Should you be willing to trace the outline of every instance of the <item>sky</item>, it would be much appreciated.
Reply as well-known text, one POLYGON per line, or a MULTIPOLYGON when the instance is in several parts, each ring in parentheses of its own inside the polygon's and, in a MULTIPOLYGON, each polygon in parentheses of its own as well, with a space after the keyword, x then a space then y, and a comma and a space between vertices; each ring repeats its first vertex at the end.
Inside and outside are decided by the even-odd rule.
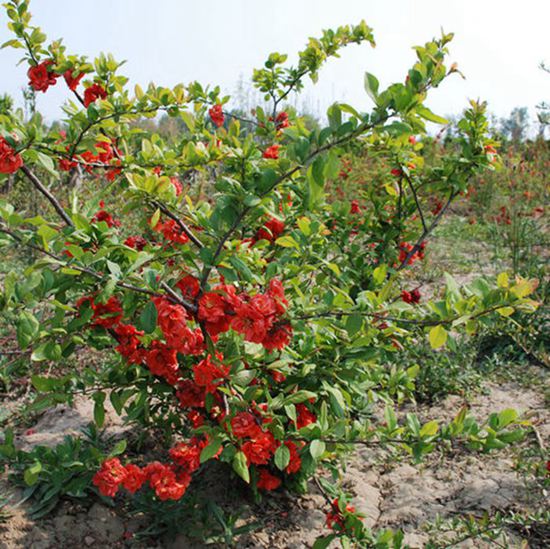
MULTIPOLYGON (((505 116, 515 107, 526 106, 535 116, 535 105, 545 100, 550 102, 550 75, 538 68, 541 61, 550 62, 550 0, 350 0, 146 0, 30 0, 33 21, 52 39, 62 38, 69 52, 94 56, 101 52, 110 52, 119 60, 127 60, 122 72, 130 77, 130 81, 145 86, 151 81, 166 86, 197 80, 206 84, 219 84, 225 93, 234 94, 239 81, 250 79, 253 68, 261 66, 271 51, 288 53, 292 60, 310 36, 318 36, 323 29, 356 23, 363 19, 373 28, 377 47, 349 45, 339 59, 331 60, 321 71, 318 85, 308 85, 297 103, 318 114, 335 101, 347 102, 360 110, 367 110, 371 104, 362 86, 365 70, 376 75, 382 86, 402 80, 416 59, 412 46, 422 44, 444 31, 456 33, 450 48, 449 61, 457 62, 466 79, 453 76, 432 92, 427 103, 438 115, 459 114, 470 98, 487 100, 491 111, 500 117, 505 116)), ((0 49, 0 93, 9 93, 21 104, 21 89, 27 82, 25 65, 16 66, 23 50, 0 49)), ((66 95, 66 87, 58 85, 44 94, 38 93, 37 107, 50 121, 61 116, 60 106, 66 95)), ((5 13, 0 12, 0 44, 11 38, 5 13)))

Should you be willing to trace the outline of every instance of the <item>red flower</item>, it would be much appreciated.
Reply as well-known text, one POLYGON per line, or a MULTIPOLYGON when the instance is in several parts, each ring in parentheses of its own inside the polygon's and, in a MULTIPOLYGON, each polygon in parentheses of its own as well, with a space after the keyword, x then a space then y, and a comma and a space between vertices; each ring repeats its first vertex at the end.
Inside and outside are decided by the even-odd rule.
POLYGON ((281 484, 282 480, 278 477, 270 473, 268 469, 264 468, 258 468, 258 479, 256 485, 258 489, 269 491, 277 489, 281 484))
POLYGON ((401 297, 404 302, 411 304, 416 304, 420 302, 421 296, 420 292, 418 288, 417 288, 412 291, 413 292, 404 291, 401 293, 401 297))
POLYGON ((263 158, 270 159, 278 159, 279 155, 279 151, 280 145, 278 144, 274 144, 266 149, 263 154, 263 158))
MULTIPOLYGON (((92 297, 83 299, 90 300, 93 311, 93 325, 98 326, 102 326, 106 328, 110 328, 119 323, 122 318, 122 307, 117 297, 112 295, 105 303, 95 303, 92 297)), ((83 301, 79 301, 78 306, 83 301)))
POLYGON ((351 205, 351 214, 360 214, 362 211, 359 205, 359 204, 358 200, 352 200, 351 205))
POLYGON ((131 493, 134 493, 141 488, 146 479, 145 473, 137 466, 133 464, 128 464, 125 468, 127 474, 122 482, 123 487, 131 493))
POLYGON ((104 210, 100 210, 92 217, 92 222, 105 222, 110 228, 114 227, 118 227, 121 225, 120 221, 116 220, 110 213, 104 210))
POLYGON ((199 302, 198 319, 204 322, 206 329, 211 336, 214 337, 221 333, 228 331, 231 323, 231 316, 234 312, 233 308, 226 297, 218 293, 208 292, 201 296, 199 302))
POLYGON ((198 411, 196 410, 190 410, 187 414, 187 419, 191 422, 192 426, 196 429, 204 424, 205 417, 198 411))
MULTIPOLYGON (((207 355, 207 357, 193 367, 194 379, 197 385, 205 388, 206 392, 212 393, 223 381, 229 375, 229 367, 221 363, 216 363, 211 355, 207 355)), ((216 360, 221 361, 224 356, 218 355, 216 360)))
POLYGON ((285 470, 288 474, 292 474, 296 473, 300 470, 302 462, 299 454, 297 445, 291 441, 285 441, 284 443, 290 451, 290 459, 288 464, 285 470))
POLYGON ((161 232, 164 238, 178 244, 186 244, 189 240, 188 236, 184 233, 179 225, 174 220, 170 219, 162 223, 158 222, 154 228, 155 232, 161 232))
POLYGON ((152 299, 157 309, 157 322, 163 333, 165 339, 171 347, 179 348, 182 338, 189 338, 189 331, 192 335, 192 331, 188 328, 187 323, 188 317, 185 309, 181 305, 173 304, 165 298, 161 297, 152 299))
POLYGON ((174 472, 169 466, 162 466, 162 468, 157 467, 157 470, 150 476, 150 484, 161 501, 170 500, 178 500, 183 496, 191 479, 190 476, 182 476, 179 480, 183 480, 185 482, 179 482, 174 472))
POLYGON ((254 438, 260 434, 261 430, 256 420, 255 416, 248 412, 240 412, 231 419, 231 427, 234 435, 238 438, 254 438))
POLYGON ((84 103, 85 107, 87 107, 98 99, 105 99, 107 96, 107 92, 99 83, 95 83, 85 89, 84 94, 84 103))
POLYGON ((181 280, 176 283, 176 287, 180 290, 183 297, 193 301, 197 296, 199 294, 200 288, 199 280, 195 277, 191 275, 185 275, 181 280))
POLYGON ((66 82, 70 90, 75 91, 79 84, 81 80, 85 75, 84 73, 78 73, 77 76, 73 76, 73 70, 68 68, 63 75, 66 82))
POLYGON ((170 385, 174 385, 178 382, 179 366, 176 354, 176 350, 171 348, 163 343, 156 340, 153 341, 146 354, 145 360, 148 367, 152 374, 164 378, 170 385))
POLYGON ((124 242, 125 245, 131 248, 135 249, 139 251, 142 251, 147 244, 147 240, 141 236, 129 236, 124 242))
POLYGON ((409 136, 408 140, 411 145, 415 145, 417 141, 416 140, 415 136, 411 135, 412 136, 409 136))
POLYGON ((285 228, 285 223, 273 217, 266 222, 263 227, 258 230, 255 236, 255 239, 258 240, 264 239, 273 242, 282 234, 285 228))
POLYGON ((296 404, 297 419, 296 423, 298 430, 308 425, 317 421, 316 415, 308 409, 306 405, 302 403, 296 404))
POLYGON ((276 449, 277 445, 273 435, 269 432, 262 432, 253 439, 244 443, 241 448, 247 459, 247 464, 266 465, 276 449))
POLYGON ((0 173, 6 174, 10 174, 15 172, 23 166, 23 161, 20 155, 15 152, 15 151, 5 139, 4 137, 0 137, 0 173))
POLYGON ((281 111, 276 117, 275 121, 277 129, 283 129, 289 127, 290 124, 288 118, 288 113, 284 111, 281 111))
POLYGON ((181 182, 180 181, 177 177, 172 177, 171 176, 170 181, 175 190, 176 194, 176 196, 180 196, 181 195, 183 191, 183 187, 181 182))
POLYGON ((66 158, 61 158, 58 163, 59 165, 59 169, 63 171, 69 171, 77 166, 77 163, 66 158))
POLYGON ((97 486, 101 494, 105 496, 114 497, 119 489, 119 485, 123 482, 128 474, 127 470, 122 466, 118 458, 112 458, 104 461, 100 469, 94 476, 92 481, 95 486, 97 486))
POLYGON ((216 126, 217 127, 219 127, 223 125, 225 119, 224 114, 222 109, 222 105, 218 104, 217 104, 210 108, 209 110, 209 114, 212 121, 216 126))
POLYGON ((36 91, 46 92, 49 87, 56 84, 56 79, 60 76, 55 73, 48 70, 48 67, 53 64, 53 60, 46 60, 38 64, 30 67, 27 72, 29 80, 29 86, 36 91))
POLYGON ((276 349, 281 350, 290 343, 293 333, 292 327, 289 322, 284 322, 273 326, 267 333, 266 336, 262 342, 262 344, 267 350, 271 351, 276 349))
POLYGON ((198 407, 204 407, 205 403, 205 396, 206 392, 204 387, 198 386, 192 379, 186 379, 179 382, 176 396, 179 401, 181 407, 185 408, 198 407))
POLYGON ((275 304, 277 314, 280 315, 284 313, 288 304, 284 294, 284 289, 282 284, 280 280, 276 278, 270 280, 267 293, 273 300, 275 304))
MULTIPOLYGON (((326 521, 327 527, 337 530, 343 529, 345 525, 345 517, 339 507, 339 500, 335 499, 332 503, 332 507, 330 511, 326 514, 326 521)), ((355 507, 348 504, 345 509, 345 513, 355 513, 355 507)))
POLYGON ((395 168, 391 170, 391 174, 396 177, 398 177, 402 176, 403 173, 401 169, 395 168))
MULTIPOLYGON (((245 340, 255 343, 261 343, 264 339, 271 324, 272 320, 267 317, 251 302, 247 303, 243 303, 235 309, 235 316, 231 322, 231 328, 244 335, 245 340)), ((254 296, 257 297, 267 297, 265 296, 254 296)))
POLYGON ((130 364, 137 364, 141 363, 144 357, 142 352, 139 348, 141 342, 139 338, 144 335, 144 332, 137 330, 135 326, 121 323, 114 327, 114 331, 117 337, 118 346, 114 349, 127 359, 130 364))
POLYGON ((181 467, 190 472, 197 470, 200 466, 200 455, 203 448, 204 444, 199 443, 197 439, 192 439, 190 443, 179 443, 169 450, 169 454, 172 460, 181 467))

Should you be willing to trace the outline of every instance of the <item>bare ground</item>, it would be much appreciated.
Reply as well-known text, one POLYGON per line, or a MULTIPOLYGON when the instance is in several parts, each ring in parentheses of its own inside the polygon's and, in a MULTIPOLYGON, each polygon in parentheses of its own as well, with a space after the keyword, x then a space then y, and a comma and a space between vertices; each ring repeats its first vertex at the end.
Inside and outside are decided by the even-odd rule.
MULTIPOLYGON (((452 518, 467 514, 481 516, 485 511, 528 510, 548 496, 529 478, 519 473, 515 468, 520 451, 530 445, 548 446, 550 437, 550 413, 544 401, 543 386, 528 387, 509 381, 503 384, 491 383, 469 403, 472 414, 479 419, 485 419, 491 412, 514 407, 530 418, 536 429, 521 445, 489 454, 459 452, 454 455, 435 455, 419 466, 413 466, 405 460, 392 458, 387 454, 367 448, 360 449, 349 459, 343 485, 355 495, 355 506, 366 515, 366 524, 374 528, 404 529, 406 541, 411 547, 423 547, 433 539, 426 530, 426 525, 435 521, 437 517, 452 518)), ((137 541, 133 534, 143 526, 143 521, 125 516, 118 508, 109 508, 97 502, 88 507, 66 500, 47 518, 34 521, 26 514, 26 505, 4 507, 6 516, 0 523, 0 548, 56 549, 82 547, 167 547, 171 549, 204 547, 181 534, 175 541, 157 540, 137 541)), ((317 536, 328 533, 325 527, 325 499, 312 483, 310 494, 297 499, 278 493, 256 506, 236 481, 218 474, 211 483, 212 496, 224 508, 242 508, 242 517, 237 524, 258 523, 258 529, 239 538, 237 546, 244 548, 282 548, 297 549, 311 547, 317 536)), ((34 427, 35 434, 19 437, 19 445, 25 448, 36 444, 56 445, 67 433, 75 434, 92 419, 91 405, 78 400, 74 409, 60 406, 43 414, 34 427)), ((451 419, 465 403, 461 397, 451 396, 433 406, 419 406, 414 410, 423 419, 451 419)), ((523 546, 519 532, 506 532, 503 542, 509 547, 545 547, 550 540, 534 540, 523 546)), ((110 431, 123 436, 123 426, 109 413, 110 431)), ((461 543, 458 547, 490 547, 482 542, 470 539, 461 543)), ((445 546, 445 533, 435 535, 435 541, 445 546)), ((0 487, 7 488, 5 479, 0 487)))

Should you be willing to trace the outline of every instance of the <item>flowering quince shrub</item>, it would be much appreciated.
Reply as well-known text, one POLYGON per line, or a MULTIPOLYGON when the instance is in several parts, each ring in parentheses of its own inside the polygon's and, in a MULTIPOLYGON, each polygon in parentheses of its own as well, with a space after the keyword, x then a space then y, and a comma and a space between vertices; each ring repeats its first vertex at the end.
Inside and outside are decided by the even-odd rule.
MULTIPOLYGON (((513 410, 495 414, 480 426, 462 411, 449 425, 421 424, 413 414, 403 426, 389 405, 384 423, 374 423, 365 412, 377 393, 366 383, 365 370, 426 336, 434 349, 453 343, 455 331, 473 332, 488 318, 537 308, 530 297, 536 281, 500 275, 496 284, 483 279, 460 289, 450 276, 445 291, 434 302, 402 283, 404 272, 421 263, 433 229, 473 175, 494 165, 493 143, 487 136, 483 105, 472 103, 458 124, 457 147, 432 165, 421 154, 426 122, 445 122, 424 105, 428 93, 457 69, 444 65, 451 34, 416 48, 417 60, 403 81, 380 91, 376 77, 366 74, 365 87, 375 107, 366 114, 344 103, 331 106, 326 127, 310 131, 302 118, 284 110, 284 99, 302 88, 307 77, 315 81, 324 62, 349 44, 375 43, 366 23, 326 31, 299 53, 297 65, 288 65, 286 56, 274 52, 252 78, 267 101, 247 118, 233 116, 220 89, 193 83, 168 88, 136 85, 131 91, 117 61, 103 54, 93 61, 68 53, 60 40, 52 42, 31 22, 27 1, 11 0, 4 5, 15 38, 3 45, 22 49, 30 88, 44 94, 52 87, 66 87, 63 128, 46 128, 38 114, 26 121, 17 112, 0 115, 0 174, 27 181, 45 202, 41 215, 30 217, 5 201, 0 204, 0 244, 30 250, 39 257, 21 279, 11 273, 4 281, 2 307, 15 312, 18 343, 37 365, 50 364, 49 375, 32 376, 41 407, 69 401, 79 392, 92 395, 96 424, 103 425, 106 400, 130 421, 161 432, 171 441, 160 461, 109 456, 94 474, 93 484, 103 496, 140 493, 155 502, 183 500, 191 489, 194 476, 210 459, 225 463, 257 493, 286 488, 302 491, 321 465, 332 464, 356 442, 396 446, 418 459, 449 438, 461 438, 474 449, 495 449, 521 436, 513 410), (351 201, 336 200, 327 191, 350 174, 349 156, 362 153, 386 160, 382 181, 364 182, 370 202, 368 217, 363 196, 351 201), (56 375, 55 365, 88 348, 111 349, 111 359, 100 369, 56 375), (171 142, 135 125, 161 113, 183 120, 187 131, 171 142), (51 190, 76 181, 92 196, 84 202, 76 191, 64 201, 51 190), (425 212, 418 190, 444 198, 437 211, 425 212), (207 190, 197 195, 186 178, 197 172, 210 180, 207 190)), ((345 496, 329 487, 327 525, 334 533, 318 542, 322 545, 337 537, 370 543, 369 533, 345 496)))

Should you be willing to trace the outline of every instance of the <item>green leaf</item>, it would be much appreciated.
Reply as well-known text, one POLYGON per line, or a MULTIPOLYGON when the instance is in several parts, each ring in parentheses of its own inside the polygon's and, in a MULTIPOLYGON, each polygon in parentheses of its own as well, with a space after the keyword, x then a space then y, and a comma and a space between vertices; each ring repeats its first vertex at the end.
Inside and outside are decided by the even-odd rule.
POLYGON ((381 284, 385 281, 387 273, 387 265, 383 264, 382 264, 375 269, 373 273, 373 279, 376 284, 381 284))
POLYGON ((139 319, 139 323, 141 328, 147 333, 151 333, 155 330, 157 323, 157 309, 153 301, 149 301, 141 313, 139 319))
POLYGON ((370 73, 366 72, 364 79, 364 86, 367 93, 375 103, 377 102, 379 85, 379 82, 375 76, 370 73))
POLYGON ((42 470, 42 464, 37 461, 32 466, 25 470, 24 475, 24 480, 27 485, 30 486, 34 485, 38 481, 39 474, 42 470))
POLYGON ((422 105, 420 105, 415 108, 417 114, 421 117, 429 121, 439 124, 447 124, 450 122, 444 118, 439 116, 434 113, 429 109, 422 105))
POLYGON ((446 344, 448 333, 442 325, 437 325, 430 330, 429 335, 429 341, 432 348, 436 349, 446 344))
POLYGON ((363 323, 363 317, 359 314, 353 314, 348 316, 346 321, 345 328, 348 333, 348 335, 353 336, 361 330, 363 323))
POLYGON ((116 444, 110 453, 110 457, 117 456, 123 454, 126 449, 127 445, 127 441, 123 439, 116 443, 116 444))
POLYGON ((309 451, 312 457, 317 460, 324 454, 326 446, 324 442, 320 440, 313 440, 310 445, 309 447, 309 451))
POLYGON ((299 245, 293 237, 289 235, 285 236, 283 236, 278 238, 275 242, 278 245, 287 248, 293 247, 299 249, 299 245))
POLYGON ((517 420, 518 416, 519 418, 517 411, 514 409, 506 409, 498 413, 498 426, 501 430, 517 420))
POLYGON ((336 534, 330 534, 325 536, 317 538, 312 547, 312 549, 326 549, 330 544, 336 537, 336 534))
POLYGON ((275 452, 274 457, 274 462, 277 468, 282 471, 287 467, 290 461, 290 452, 287 446, 282 443, 275 452))
POLYGON ((39 333, 39 323, 32 313, 24 311, 20 313, 17 322, 17 328, 16 330, 18 343, 21 349, 26 349, 30 343, 39 333))
POLYGON ((250 483, 250 475, 245 454, 241 450, 235 454, 232 463, 233 470, 247 483, 250 483))
POLYGON ((105 412, 104 403, 106 395, 102 392, 97 392, 92 396, 95 402, 94 407, 94 420, 97 426, 101 428, 103 426, 105 419, 105 412))
POLYGON ((210 443, 201 451, 200 458, 200 463, 203 463, 214 457, 218 452, 221 447, 222 443, 222 439, 218 437, 214 437, 210 443))
POLYGON ((420 436, 423 437, 433 436, 437 434, 439 427, 437 421, 433 420, 423 425, 420 431, 420 436))

